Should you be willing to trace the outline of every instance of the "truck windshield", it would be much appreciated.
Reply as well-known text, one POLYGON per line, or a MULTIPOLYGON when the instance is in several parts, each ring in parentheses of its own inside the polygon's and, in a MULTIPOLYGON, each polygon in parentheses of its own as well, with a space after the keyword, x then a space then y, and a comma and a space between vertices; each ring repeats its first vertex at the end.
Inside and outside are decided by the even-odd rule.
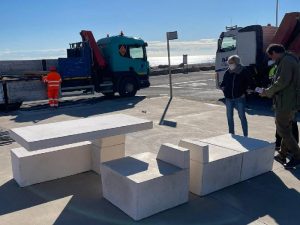
POLYGON ((221 41, 221 46, 220 44, 219 48, 221 52, 225 52, 232 51, 236 49, 236 37, 232 36, 227 36, 229 37, 223 37, 223 39, 221 41))
POLYGON ((143 46, 129 46, 129 54, 130 58, 135 59, 145 59, 144 50, 143 46))

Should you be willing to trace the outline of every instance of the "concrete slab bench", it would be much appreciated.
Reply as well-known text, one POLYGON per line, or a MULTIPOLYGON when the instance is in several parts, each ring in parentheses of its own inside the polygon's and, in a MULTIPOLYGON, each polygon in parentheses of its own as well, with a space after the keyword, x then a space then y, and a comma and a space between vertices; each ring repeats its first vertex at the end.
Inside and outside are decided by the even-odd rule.
POLYGON ((103 195, 106 199, 119 208, 135 220, 140 220, 162 211, 182 204, 188 201, 189 185, 189 150, 176 146, 168 144, 163 144, 160 149, 158 155, 151 153, 143 153, 107 162, 101 164, 101 174, 103 195))
POLYGON ((228 134, 202 140, 194 139, 193 140, 185 139, 180 141, 179 146, 190 149, 190 191, 195 194, 203 196, 237 183, 267 172, 272 170, 274 154, 274 145, 268 142, 256 139, 239 136, 235 135, 228 134))
POLYGON ((153 128, 152 121, 145 120, 130 116, 117 114, 118 115, 101 116, 55 123, 45 124, 13 129, 10 132, 11 137, 19 143, 23 147, 11 150, 13 176, 17 183, 22 187, 67 176, 92 170, 99 174, 101 173, 100 168, 100 163, 124 157, 125 155, 125 134, 153 128))

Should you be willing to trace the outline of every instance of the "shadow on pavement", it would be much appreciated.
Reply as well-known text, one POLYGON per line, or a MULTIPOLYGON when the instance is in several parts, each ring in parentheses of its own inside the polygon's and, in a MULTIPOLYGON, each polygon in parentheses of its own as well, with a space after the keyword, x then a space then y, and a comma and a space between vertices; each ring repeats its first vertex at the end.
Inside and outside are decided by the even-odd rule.
POLYGON ((256 219, 267 216, 271 217, 278 224, 298 225, 300 219, 299 214, 300 194, 297 190, 288 188, 276 174, 272 172, 257 177, 226 189, 211 195, 215 199, 225 202, 232 207, 237 209, 246 214, 256 219))
POLYGON ((59 108, 50 108, 47 104, 41 105, 37 105, 29 107, 23 108, 17 111, 2 113, 0 115, 10 115, 14 116, 12 120, 18 123, 28 122, 32 122, 36 123, 43 120, 63 114, 68 115, 74 117, 80 117, 82 118, 100 114, 119 111, 132 108, 137 104, 146 98, 143 96, 135 96, 137 97, 125 98, 115 97, 111 98, 105 97, 101 97, 89 99, 82 99, 78 100, 66 101, 62 102, 59 108))
POLYGON ((0 146, 9 145, 14 142, 14 140, 10 138, 9 133, 7 130, 4 130, 0 128, 0 146))
POLYGON ((177 123, 173 121, 165 120, 165 118, 169 109, 170 105, 172 101, 173 97, 170 97, 168 102, 166 106, 162 116, 160 120, 159 125, 169 126, 170 127, 175 128, 177 127, 177 123))
POLYGON ((287 188, 281 180, 273 172, 228 188, 205 197, 200 197, 190 194, 190 198, 189 202, 177 207, 163 212, 138 222, 134 221, 124 213, 102 197, 100 177, 92 172, 88 172, 77 175, 40 184, 24 188, 20 188, 12 179, 0 187, 0 215, 11 213, 70 196, 71 198, 56 220, 54 224, 59 225, 83 225, 96 224, 100 225, 115 224, 142 224, 157 225, 172 224, 177 225, 188 224, 226 224, 245 225, 267 215, 271 217, 279 224, 299 224, 298 212, 300 199, 299 193, 293 189, 287 188))

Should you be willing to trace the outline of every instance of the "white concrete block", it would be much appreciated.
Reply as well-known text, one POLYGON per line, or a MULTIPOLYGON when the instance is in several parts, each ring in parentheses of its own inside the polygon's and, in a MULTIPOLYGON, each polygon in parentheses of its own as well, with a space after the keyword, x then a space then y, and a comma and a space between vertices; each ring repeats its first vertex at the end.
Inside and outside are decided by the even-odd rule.
POLYGON ((123 144, 107 147, 103 147, 101 148, 96 145, 92 144, 91 146, 92 156, 92 168, 96 173, 101 174, 100 165, 101 163, 117 159, 125 157, 125 144, 123 144))
POLYGON ((84 172, 91 170, 91 142, 83 142, 79 143, 35 151, 31 152, 23 148, 12 149, 11 152, 12 164, 13 176, 17 183, 22 187, 34 184, 52 180, 76 174, 84 172))
POLYGON ((101 164, 101 174, 103 189, 103 196, 135 220, 139 220, 147 217, 162 211, 182 204, 188 201, 189 184, 189 169, 182 169, 160 160, 156 160, 156 155, 152 153, 143 153, 140 154, 108 162, 101 164))
POLYGON ((209 149, 208 144, 204 143, 200 141, 191 140, 187 139, 182 139, 184 140, 180 140, 179 146, 190 150, 190 159, 201 163, 208 163, 209 161, 209 149))
POLYGON ((95 140, 108 137, 121 135, 153 128, 153 122, 151 121, 121 114, 115 114, 113 115, 97 116, 88 118, 68 121, 38 125, 20 128, 15 128, 10 131, 10 135, 15 141, 28 150, 35 150, 70 144, 86 141, 95 140))
POLYGON ((107 147, 123 144, 125 143, 125 135, 117 135, 119 136, 114 136, 100 139, 94 140, 92 142, 93 144, 98 146, 99 147, 107 147))
POLYGON ((275 145, 271 145, 268 147, 254 150, 250 151, 244 153, 243 158, 243 162, 241 176, 241 181, 243 181, 254 177, 268 172, 272 171, 274 159, 275 149, 275 145))
POLYGON ((190 191, 193 193, 201 196, 206 195, 234 184, 238 183, 240 180, 242 161, 243 154, 235 151, 220 147, 211 145, 209 147, 209 163, 202 163, 198 161, 190 160, 190 191))
POLYGON ((188 149, 180 147, 175 145, 169 144, 163 144, 161 146, 157 156, 157 159, 159 159, 166 162, 183 169, 189 168, 190 151, 188 149))
POLYGON ((241 175, 241 181, 243 181, 261 174, 268 172, 272 170, 274 160, 275 148, 274 144, 264 141, 252 138, 245 137, 236 135, 226 134, 228 135, 224 135, 207 139, 200 141, 214 145, 222 146, 233 150, 239 152, 243 153, 243 161, 241 175))

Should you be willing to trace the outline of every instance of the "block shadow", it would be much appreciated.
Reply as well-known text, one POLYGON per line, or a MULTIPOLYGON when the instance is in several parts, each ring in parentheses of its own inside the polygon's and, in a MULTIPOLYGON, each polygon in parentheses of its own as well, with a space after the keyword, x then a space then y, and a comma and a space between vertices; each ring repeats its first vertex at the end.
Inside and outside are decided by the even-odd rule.
POLYGON ((0 146, 9 145, 14 142, 14 140, 10 138, 9 133, 7 130, 4 130, 0 128, 0 146))
POLYGON ((104 165, 112 169, 118 173, 121 174, 126 177, 132 175, 143 172, 148 170, 149 164, 134 158, 130 157, 124 157, 124 158, 111 161, 104 163, 104 165))

